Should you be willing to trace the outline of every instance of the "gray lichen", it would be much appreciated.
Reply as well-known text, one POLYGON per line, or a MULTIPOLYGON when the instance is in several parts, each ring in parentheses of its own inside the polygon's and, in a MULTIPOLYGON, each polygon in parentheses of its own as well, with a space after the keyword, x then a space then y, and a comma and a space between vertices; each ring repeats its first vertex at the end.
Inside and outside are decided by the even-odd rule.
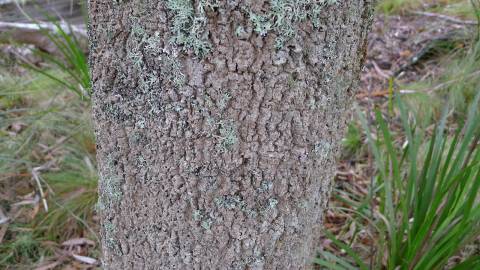
POLYGON ((322 139, 314 145, 314 147, 313 151, 316 156, 324 159, 328 157, 333 149, 332 148, 332 144, 326 140, 322 139))
MULTIPOLYGON (((270 11, 264 14, 252 12, 247 6, 242 9, 247 12, 256 32, 263 37, 273 30, 277 34, 276 47, 278 49, 283 48, 286 42, 295 36, 299 23, 310 20, 315 27, 320 27, 320 12, 326 5, 335 4, 340 0, 270 0, 270 11)), ((182 46, 184 50, 192 50, 196 56, 202 57, 209 53, 211 49, 211 45, 208 39, 208 33, 206 30, 207 22, 206 9, 213 9, 219 5, 216 0, 200 0, 196 7, 193 0, 166 0, 166 6, 172 17, 172 22, 170 26, 170 30, 173 36, 169 42, 177 46, 182 46)), ((238 26, 235 32, 238 37, 244 32, 243 26, 238 26)))
POLYGON ((193 220, 196 221, 200 221, 202 217, 202 213, 201 211, 197 209, 198 210, 194 210, 192 214, 193 220))
POLYGON ((214 222, 214 216, 210 214, 210 215, 201 210, 197 209, 192 212, 192 217, 195 222, 200 222, 200 226, 204 229, 206 230, 210 230, 212 225, 214 222))
POLYGON ((205 229, 206 230, 210 230, 213 222, 214 221, 210 218, 208 218, 204 220, 201 223, 201 227, 205 229))
POLYGON ((273 187, 273 182, 269 181, 262 181, 260 187, 258 189, 259 192, 261 193, 270 191, 273 187))
POLYGON ((240 197, 235 195, 228 195, 220 197, 219 197, 214 200, 217 206, 220 207, 225 208, 230 210, 234 209, 238 207, 242 207, 244 204, 244 203, 240 197))
POLYGON ((220 110, 224 110, 227 106, 229 101, 232 97, 230 93, 228 92, 224 92, 226 93, 223 93, 222 97, 218 103, 218 107, 220 110))
POLYGON ((115 158, 111 155, 107 157, 107 161, 104 169, 100 173, 100 179, 101 177, 100 185, 102 193, 99 199, 98 206, 99 206, 98 210, 103 210, 108 209, 112 207, 120 201, 123 195, 122 185, 121 178, 115 173, 114 166, 114 162, 115 158))
POLYGON ((277 34, 276 45, 277 50, 283 48, 286 42, 294 37, 296 34, 299 23, 310 20, 315 27, 320 27, 320 20, 319 16, 322 9, 327 5, 335 4, 340 0, 270 0, 270 11, 265 14, 257 14, 250 11, 250 19, 254 26, 254 30, 260 35, 264 36, 272 30, 277 34))
POLYGON ((115 237, 116 227, 114 223, 108 221, 103 224, 104 230, 104 237, 102 237, 105 246, 117 254, 121 254, 121 251, 118 242, 115 237))
POLYGON ((270 198, 268 201, 268 207, 269 209, 273 209, 277 206, 278 202, 278 200, 274 198, 270 198))
POLYGON ((183 86, 186 82, 186 77, 182 71, 182 66, 180 62, 176 53, 172 52, 173 53, 161 55, 161 58, 163 66, 161 75, 168 79, 170 81, 175 85, 173 86, 179 87, 183 86))
POLYGON ((216 1, 204 0, 199 1, 197 6, 195 7, 192 0, 166 0, 166 6, 167 8, 173 16, 173 21, 170 27, 170 31, 172 32, 173 36, 170 42, 175 45, 182 46, 184 50, 192 50, 197 56, 201 57, 207 54, 210 50, 211 46, 207 38, 207 34, 204 30, 207 24, 207 19, 205 14, 207 8, 213 8, 217 5, 216 1))
POLYGON ((272 28, 272 23, 269 18, 268 16, 264 15, 256 14, 252 12, 251 11, 249 15, 250 17, 250 21, 253 23, 255 32, 262 36, 266 36, 268 32, 270 32, 272 28))
POLYGON ((230 150, 238 141, 237 133, 236 128, 233 122, 231 121, 220 121, 219 123, 220 127, 219 130, 222 150, 227 151, 225 150, 230 150))

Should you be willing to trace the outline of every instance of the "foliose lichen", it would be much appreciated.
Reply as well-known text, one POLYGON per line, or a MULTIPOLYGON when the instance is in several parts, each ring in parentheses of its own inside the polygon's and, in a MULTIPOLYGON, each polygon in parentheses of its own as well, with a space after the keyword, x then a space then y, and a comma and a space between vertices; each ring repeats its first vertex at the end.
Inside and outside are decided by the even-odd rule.
POLYGON ((286 42, 294 37, 296 34, 299 23, 309 20, 311 21, 314 27, 318 28, 320 25, 320 14, 323 8, 328 5, 335 4, 340 0, 270 0, 270 11, 265 14, 257 14, 250 11, 250 19, 254 26, 254 30, 260 35, 264 36, 272 30, 277 34, 277 37, 275 47, 279 49, 283 48, 286 42))
POLYGON ((197 209, 192 212, 192 217, 195 222, 199 222, 201 227, 206 230, 210 230, 212 225, 214 222, 214 217, 212 214, 208 214, 201 210, 197 209))
POLYGON ((224 151, 229 150, 238 142, 237 132, 235 124, 231 121, 223 121, 223 120, 219 122, 220 127, 219 130, 222 150, 224 151))
POLYGON ((244 206, 244 203, 240 197, 235 195, 228 195, 220 197, 214 199, 215 202, 217 206, 231 210, 237 208, 235 207, 240 207, 240 208, 244 206))
POLYGON ((261 193, 270 191, 273 187, 273 182, 269 181, 262 181, 260 186, 257 191, 261 193))
POLYGON ((204 30, 207 24, 207 19, 205 14, 207 8, 213 8, 218 6, 217 1, 215 0, 202 0, 198 2, 197 6, 194 6, 193 1, 189 0, 166 0, 166 6, 167 8, 173 16, 173 22, 171 23, 170 30, 172 32, 173 36, 170 42, 175 45, 182 46, 184 50, 192 50, 196 55, 201 57, 207 54, 211 50, 211 45, 207 38, 207 34, 204 30))
POLYGON ((103 224, 104 230, 104 237, 102 237, 105 247, 106 247, 111 250, 117 254, 121 254, 120 246, 119 245, 117 240, 116 239, 115 234, 116 228, 115 224, 109 221, 107 221, 103 224))
POLYGON ((100 179, 101 177, 100 185, 102 193, 97 204, 97 210, 102 211, 110 208, 119 203, 123 195, 122 184, 121 178, 115 173, 114 166, 114 157, 111 155, 107 157, 107 161, 104 169, 100 173, 100 179))
MULTIPOLYGON (((285 43, 296 35, 298 24, 310 19, 315 28, 320 26, 320 14, 323 8, 328 5, 335 4, 341 0, 270 0, 270 10, 263 14, 258 13, 251 11, 249 7, 243 7, 243 11, 247 12, 256 32, 262 36, 266 36, 269 32, 274 31, 277 35, 275 48, 279 49, 284 47, 285 43)), ((213 9, 219 6, 218 0, 200 0, 195 7, 194 1, 188 0, 166 0, 166 6, 168 10, 172 15, 173 20, 170 26, 170 30, 173 36, 169 42, 177 46, 182 46, 184 50, 192 50, 197 56, 202 57, 209 53, 211 49, 211 45, 208 39, 208 33, 206 30, 208 21, 206 14, 206 9, 213 9)), ((239 26, 235 31, 237 37, 244 31, 243 26, 239 26)))

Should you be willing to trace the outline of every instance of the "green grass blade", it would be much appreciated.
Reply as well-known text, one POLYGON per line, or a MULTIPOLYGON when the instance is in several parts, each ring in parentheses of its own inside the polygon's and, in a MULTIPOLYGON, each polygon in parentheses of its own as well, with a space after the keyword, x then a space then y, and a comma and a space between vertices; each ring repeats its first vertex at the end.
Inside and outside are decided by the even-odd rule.
POLYGON ((344 250, 359 266, 361 270, 368 270, 368 266, 363 262, 355 251, 354 251, 347 245, 338 240, 333 234, 327 231, 325 231, 325 235, 336 245, 344 250))

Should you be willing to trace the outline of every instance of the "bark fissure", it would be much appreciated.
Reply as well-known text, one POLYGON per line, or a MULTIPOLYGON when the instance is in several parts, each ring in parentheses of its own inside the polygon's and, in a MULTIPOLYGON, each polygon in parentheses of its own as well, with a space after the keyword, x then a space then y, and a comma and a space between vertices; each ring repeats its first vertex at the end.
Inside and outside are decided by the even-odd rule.
POLYGON ((369 1, 343 1, 319 10, 319 28, 307 20, 299 23, 298 32, 279 49, 277 37, 274 32, 263 36, 255 32, 255 26, 245 8, 268 7, 269 1, 216 1, 216 8, 205 10, 205 27, 212 50, 203 57, 197 57, 194 49, 174 47, 171 42, 173 18, 164 1, 144 0, 141 5, 135 1, 109 2, 90 0, 91 67, 94 90, 93 106, 98 146, 98 157, 101 176, 99 210, 102 222, 102 241, 106 269, 306 269, 313 257, 321 225, 322 214, 327 204, 331 180, 335 170, 335 160, 345 124, 345 115, 352 98, 361 64, 371 5, 369 1))

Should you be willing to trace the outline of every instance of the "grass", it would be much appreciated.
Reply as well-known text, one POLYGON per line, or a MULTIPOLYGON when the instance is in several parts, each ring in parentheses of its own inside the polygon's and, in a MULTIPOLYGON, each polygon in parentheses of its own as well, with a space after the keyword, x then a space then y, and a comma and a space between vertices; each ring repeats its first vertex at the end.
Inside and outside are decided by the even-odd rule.
POLYGON ((53 17, 46 15, 47 19, 53 26, 54 30, 43 28, 39 22, 36 22, 41 29, 44 36, 55 46, 57 54, 50 54, 37 49, 35 53, 42 58, 55 70, 61 70, 62 76, 57 73, 38 67, 34 64, 26 62, 25 66, 64 86, 68 90, 73 92, 88 102, 91 96, 91 81, 88 64, 87 57, 76 34, 70 24, 57 22, 53 17))
POLYGON ((433 75, 429 79, 404 86, 404 88, 416 90, 416 94, 406 96, 405 101, 411 105, 411 109, 415 111, 420 120, 426 125, 439 118, 443 104, 448 101, 454 109, 452 111, 458 120, 465 118, 467 110, 480 86, 480 40, 467 43, 466 47, 459 47, 440 59, 439 63, 444 69, 441 73, 433 75))
MULTIPOLYGON (((0 260, 0 266, 6 267, 7 265, 22 261, 25 266, 31 265, 35 263, 40 257, 42 252, 40 241, 34 237, 32 232, 28 230, 22 232, 21 228, 16 228, 19 232, 16 240, 0 246, 0 252, 3 256, 0 260)), ((14 231, 16 229, 11 229, 14 231)))
MULTIPOLYGON (((55 45, 58 54, 51 55, 40 51, 34 51, 49 64, 50 69, 44 69, 29 63, 22 65, 32 71, 25 76, 18 77, 3 70, 0 79, 0 175, 0 204, 2 212, 7 212, 10 219, 4 234, 0 236, 0 268, 29 268, 33 265, 40 266, 50 260, 65 260, 57 257, 62 246, 57 245, 69 239, 81 237, 97 240, 94 206, 97 201, 97 173, 95 161, 95 142, 90 117, 91 82, 86 56, 76 36, 67 34, 73 32, 71 25, 56 22, 47 16, 49 20, 54 26, 54 31, 42 29, 45 36, 55 45)), ((89 255, 93 252, 94 256, 98 258, 98 250, 90 250, 87 246, 79 255, 89 255)))
POLYGON ((377 7, 377 10, 385 14, 390 15, 396 13, 404 12, 406 10, 412 9, 421 6, 421 5, 423 1, 417 0, 383 0, 385 1, 380 1, 377 7))
POLYGON ((442 0, 438 1, 432 0, 431 1, 427 0, 383 0, 378 3, 377 7, 377 11, 387 15, 404 14, 412 11, 416 11, 423 10, 429 12, 433 12, 461 18, 466 19, 475 19, 476 15, 475 11, 472 7, 472 2, 478 4, 478 0, 442 0))
MULTIPOLYGON (((360 117, 364 129, 375 161, 376 172, 367 197, 354 197, 342 192, 342 200, 347 206, 352 222, 369 231, 375 250, 368 253, 356 251, 351 247, 355 239, 348 244, 341 241, 331 233, 326 233, 337 248, 344 250, 348 256, 342 257, 325 250, 315 263, 335 269, 410 269, 441 269, 468 244, 480 236, 480 149, 478 145, 480 138, 480 115, 477 109, 480 94, 477 94, 469 109, 466 122, 458 128, 453 137, 449 136, 449 131, 446 126, 448 111, 429 135, 426 130, 418 129, 406 106, 397 98, 397 117, 403 129, 392 133, 382 113, 376 110, 375 129, 371 128, 364 116, 360 117)), ((464 261, 461 267, 478 267, 478 254, 464 261)), ((390 119, 389 123, 395 124, 395 119, 390 119)), ((340 212, 347 210, 341 207, 340 212)))
MULTIPOLYGON (((6 269, 14 267, 37 265, 57 254, 52 250, 59 249, 58 244, 53 248, 50 243, 60 243, 71 238, 84 237, 96 240, 94 213, 94 206, 97 201, 97 177, 95 159, 95 142, 91 125, 89 104, 47 77, 35 73, 31 73, 21 77, 7 76, 0 82, 0 192, 1 196, 0 205, 5 212, 9 212, 9 217, 15 217, 8 225, 6 233, 2 240, 0 250, 0 268, 6 269), (44 166, 38 171, 39 185, 34 179, 35 169, 44 166), (42 203, 40 189, 48 207, 48 212, 42 203)), ((63 76, 62 72, 58 71, 58 76, 63 76)))
POLYGON ((476 19, 479 13, 478 9, 479 5, 479 0, 458 0, 454 1, 450 0, 451 1, 444 1, 443 0, 444 4, 438 5, 430 9, 430 11, 458 17, 466 19, 476 19))
POLYGON ((363 148, 363 140, 362 135, 363 135, 360 128, 355 122, 352 122, 348 124, 347 131, 344 138, 343 137, 342 144, 343 148, 342 155, 343 159, 347 159, 350 157, 360 156, 359 155, 363 148))

